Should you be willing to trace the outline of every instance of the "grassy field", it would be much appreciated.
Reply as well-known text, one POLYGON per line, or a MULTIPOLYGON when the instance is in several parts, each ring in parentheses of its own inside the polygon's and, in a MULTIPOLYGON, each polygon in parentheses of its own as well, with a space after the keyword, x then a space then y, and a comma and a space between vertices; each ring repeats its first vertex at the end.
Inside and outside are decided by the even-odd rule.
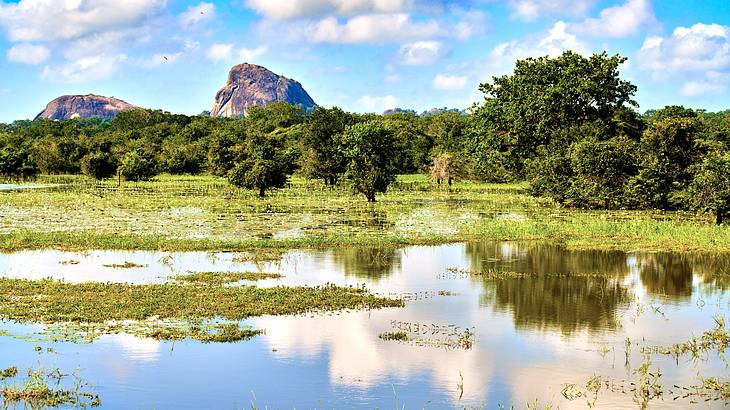
POLYGON ((153 182, 127 183, 118 188, 116 181, 94 182, 81 176, 44 176, 37 183, 55 185, 51 188, 0 192, 0 250, 49 248, 68 249, 235 250, 371 245, 432 244, 465 241, 494 240, 537 240, 558 242, 572 248, 665 250, 730 251, 730 229, 712 225, 711 219, 683 213, 632 211, 591 211, 563 209, 549 200, 531 197, 520 184, 493 184, 458 182, 450 188, 433 184, 425 175, 404 175, 373 205, 344 188, 330 190, 317 181, 292 178, 287 188, 270 192, 263 200, 253 192, 229 186, 225 179, 208 176, 160 176, 153 182))

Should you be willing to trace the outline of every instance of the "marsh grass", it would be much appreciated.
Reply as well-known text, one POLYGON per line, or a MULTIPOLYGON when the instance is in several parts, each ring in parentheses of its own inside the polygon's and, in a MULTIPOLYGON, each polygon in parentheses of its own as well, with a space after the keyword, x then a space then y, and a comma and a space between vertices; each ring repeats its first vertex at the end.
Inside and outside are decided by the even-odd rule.
MULTIPOLYGON (((0 396, 4 406, 15 406, 22 404, 24 408, 40 409, 41 408, 72 407, 76 408, 97 407, 102 404, 99 396, 86 390, 89 386, 77 376, 63 373, 58 369, 47 371, 43 369, 29 369, 26 376, 21 380, 12 382, 4 381, 0 388, 0 396), (73 378, 73 388, 63 388, 62 381, 67 378, 73 378)), ((17 368, 15 373, 11 378, 17 378, 17 368)))
POLYGON ((164 284, 136 285, 113 283, 90 283, 72 284, 51 280, 36 281, 0 278, 0 318, 22 322, 53 323, 57 322, 102 323, 109 321, 145 320, 151 317, 162 319, 203 320, 213 318, 220 318, 228 320, 241 320, 254 316, 299 314, 316 311, 332 311, 344 309, 398 307, 404 305, 402 300, 382 298, 369 293, 362 288, 328 285, 316 287, 283 287, 259 288, 251 286, 226 287, 222 286, 193 286, 168 283, 164 284))
POLYGON ((0 248, 6 251, 35 248, 84 249, 207 250, 250 251, 255 256, 263 253, 255 250, 343 246, 392 245, 423 245, 482 240, 546 240, 563 243, 570 248, 730 251, 730 228, 714 226, 709 220, 684 213, 633 211, 604 211, 565 210, 551 201, 526 195, 524 184, 507 185, 459 182, 450 189, 436 186, 423 175, 400 176, 391 189, 374 204, 369 204, 345 188, 325 189, 319 182, 293 177, 287 188, 274 191, 263 200, 254 193, 229 186, 224 179, 207 176, 161 176, 152 182, 129 183, 118 189, 113 181, 98 183, 76 176, 41 177, 41 183, 65 183, 48 189, 5 192, 0 197, 0 248))
POLYGON ((379 334, 379 338, 386 341, 397 341, 404 342, 409 340, 408 334, 406 332, 400 331, 398 332, 384 332, 379 334))
POLYGON ((205 285, 218 286, 244 281, 255 281, 269 279, 277 279, 284 276, 277 273, 255 272, 195 272, 184 275, 179 275, 169 278, 176 282, 181 283, 205 285))

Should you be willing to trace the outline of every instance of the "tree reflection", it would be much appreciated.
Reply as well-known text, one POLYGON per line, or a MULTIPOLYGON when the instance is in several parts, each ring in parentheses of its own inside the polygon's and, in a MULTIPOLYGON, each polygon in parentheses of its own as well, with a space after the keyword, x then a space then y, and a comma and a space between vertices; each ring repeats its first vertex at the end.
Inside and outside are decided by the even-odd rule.
POLYGON ((334 254, 334 262, 342 266, 343 271, 346 276, 372 280, 377 279, 381 279, 390 275, 401 266, 401 250, 397 248, 387 247, 366 247, 362 248, 357 247, 353 248, 338 249, 334 254))
POLYGON ((628 290, 622 284, 622 280, 629 272, 625 253, 604 251, 570 251, 559 245, 540 243, 474 243, 466 245, 466 254, 473 271, 508 271, 535 274, 525 278, 505 278, 482 280, 486 291, 483 301, 496 309, 512 312, 516 328, 523 328, 559 331, 568 334, 585 329, 593 331, 615 329, 618 325, 617 308, 622 305, 627 305, 631 299, 628 290))
POLYGON ((690 298, 692 294, 692 289, 693 269, 687 256, 668 253, 661 253, 657 254, 644 254, 637 256, 637 263, 640 270, 640 279, 647 292, 654 295, 662 296, 666 296, 673 300, 681 300, 690 298))

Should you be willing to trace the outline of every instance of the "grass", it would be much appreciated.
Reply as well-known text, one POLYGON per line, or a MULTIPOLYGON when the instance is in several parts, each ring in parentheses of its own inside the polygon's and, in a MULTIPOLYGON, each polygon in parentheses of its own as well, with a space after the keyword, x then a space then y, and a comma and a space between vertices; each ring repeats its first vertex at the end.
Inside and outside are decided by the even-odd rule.
POLYGON ((72 250, 109 249, 188 251, 253 251, 375 245, 403 246, 490 240, 536 240, 558 242, 572 248, 616 249, 621 250, 730 251, 730 228, 714 226, 710 219, 683 213, 636 211, 602 211, 566 210, 549 200, 528 196, 525 184, 493 184, 458 182, 450 189, 431 183, 425 175, 404 175, 373 205, 344 188, 329 189, 316 182, 293 177, 286 189, 271 191, 265 199, 259 199, 256 193, 231 187, 224 179, 208 176, 161 176, 151 182, 129 183, 118 189, 113 181, 97 183, 80 176, 45 176, 38 182, 62 184, 48 189, 4 192, 0 197, 0 251, 49 248, 72 250))
POLYGON ((20 322, 56 323, 61 322, 101 323, 109 321, 145 320, 151 317, 162 319, 202 320, 216 318, 231 320, 241 320, 254 316, 300 314, 315 311, 331 311, 347 309, 397 307, 404 305, 401 300, 378 297, 361 288, 341 287, 330 285, 315 287, 286 287, 260 288, 249 286, 226 287, 222 286, 192 286, 173 284, 136 285, 107 283, 92 283, 72 284, 50 280, 33 281, 18 279, 0 279, 0 317, 20 322))
MULTIPOLYGON (((88 386, 74 375, 75 383, 73 388, 64 388, 60 385, 63 379, 73 375, 62 374, 60 370, 48 371, 41 369, 29 369, 26 377, 13 383, 4 382, 0 387, 0 397, 2 401, 3 407, 15 407, 21 403, 27 408, 37 409, 41 408, 70 407, 78 408, 97 407, 102 404, 99 396, 84 390, 88 386)), ((8 378, 16 378, 18 373, 15 367, 15 374, 8 378)))
POLYGON ((282 278, 283 275, 276 273, 254 272, 196 272, 184 275, 178 275, 171 278, 175 281, 181 283, 207 285, 222 285, 244 281, 253 281, 282 278))
POLYGON ((379 338, 386 341, 399 341, 404 342, 409 340, 409 338, 406 332, 400 331, 398 332, 386 332, 379 334, 379 338))

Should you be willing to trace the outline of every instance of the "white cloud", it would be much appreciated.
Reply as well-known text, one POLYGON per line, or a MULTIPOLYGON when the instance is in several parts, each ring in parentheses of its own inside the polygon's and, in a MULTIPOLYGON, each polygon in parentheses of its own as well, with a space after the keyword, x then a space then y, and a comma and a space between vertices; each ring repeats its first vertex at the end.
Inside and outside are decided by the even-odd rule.
POLYGON ((88 35, 126 28, 138 25, 165 7, 167 0, 127 0, 121 1, 103 0, 21 0, 17 3, 0 3, 0 26, 6 29, 10 42, 52 41, 76 39, 88 35))
POLYGON ((366 95, 361 97, 357 100, 357 104, 366 112, 380 112, 397 107, 397 98, 391 95, 383 96, 374 96, 366 95))
POLYGON ((575 35, 568 32, 566 23, 559 21, 544 35, 498 44, 491 52, 488 59, 494 63, 503 66, 507 66, 511 68, 516 60, 547 55, 551 57, 555 57, 561 54, 565 51, 570 50, 583 54, 588 54, 588 47, 579 40, 575 35))
POLYGON ((467 86, 468 78, 465 76, 438 74, 433 81, 433 86, 435 89, 447 91, 454 91, 463 89, 467 86))
POLYGON ((50 57, 50 50, 43 46, 24 43, 13 45, 7 52, 7 57, 9 61, 14 62, 37 65, 47 61, 50 57))
POLYGON ((730 27, 714 24, 703 24, 699 23, 689 27, 677 27, 670 37, 651 36, 646 38, 637 57, 639 67, 650 74, 655 80, 671 80, 683 84, 679 91, 681 95, 690 97, 713 93, 714 94, 725 91, 730 83, 730 27))
POLYGON ((588 13, 595 4, 597 0, 507 0, 508 5, 512 10, 512 17, 522 20, 529 21, 533 21, 546 15, 556 15, 583 16, 588 13))
POLYGON ((622 37, 637 34, 641 28, 647 24, 655 21, 655 17, 649 0, 628 0, 623 5, 607 8, 601 11, 598 18, 590 18, 579 24, 570 27, 580 33, 586 33, 594 36, 603 37, 622 37))
POLYGON ((349 19, 341 24, 336 17, 328 17, 308 24, 305 28, 304 36, 311 41, 321 43, 341 43, 345 44, 360 43, 384 43, 409 41, 446 35, 445 29, 435 20, 420 22, 413 21, 408 14, 398 13, 394 14, 370 14, 360 15, 349 19))
POLYGON ((471 10, 469 11, 457 11, 457 15, 461 16, 461 20, 453 27, 453 36, 460 40, 467 40, 475 35, 484 33, 487 26, 487 17, 483 12, 476 10, 471 10))
POLYGON ((194 27, 206 21, 212 20, 215 16, 216 8, 214 4, 212 3, 201 2, 200 4, 193 6, 189 6, 186 11, 179 16, 180 25, 186 28, 194 27))
POLYGON ((246 0, 246 6, 269 18, 279 20, 313 17, 331 14, 349 16, 370 13, 396 13, 414 10, 418 3, 414 0, 292 0, 282 1, 260 0, 246 0))
POLYGON ((217 62, 230 61, 237 59, 241 61, 247 61, 252 60, 265 53, 267 50, 267 46, 261 46, 253 49, 245 48, 236 48, 233 44, 227 43, 214 43, 207 51, 206 56, 209 60, 217 62))
POLYGON ((668 73, 718 71, 730 69, 730 27, 723 26, 716 24, 696 24, 690 27, 677 27, 670 38, 649 37, 645 40, 638 57, 639 62, 644 69, 659 75, 668 73))
POLYGON ((55 66, 46 66, 41 74, 41 78, 47 81, 61 83, 79 83, 100 80, 107 78, 116 72, 121 64, 128 60, 126 54, 112 55, 101 54, 93 57, 86 57, 72 61, 68 61, 62 64, 55 66))
POLYGON ((402 64, 411 65, 424 65, 431 64, 443 57, 445 53, 445 49, 442 43, 438 41, 418 41, 416 42, 408 43, 401 46, 398 52, 398 59, 402 64))

